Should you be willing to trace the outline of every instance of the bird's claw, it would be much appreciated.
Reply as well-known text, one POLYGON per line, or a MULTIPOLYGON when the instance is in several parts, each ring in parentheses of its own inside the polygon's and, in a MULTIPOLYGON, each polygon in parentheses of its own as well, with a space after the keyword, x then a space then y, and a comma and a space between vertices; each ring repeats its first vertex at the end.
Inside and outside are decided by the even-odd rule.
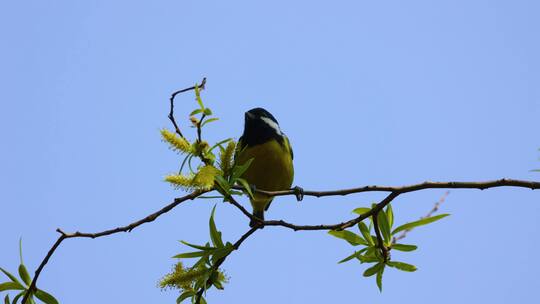
POLYGON ((304 192, 303 188, 302 188, 298 186, 293 187, 294 195, 295 195, 298 202, 302 201, 304 196, 304 192))

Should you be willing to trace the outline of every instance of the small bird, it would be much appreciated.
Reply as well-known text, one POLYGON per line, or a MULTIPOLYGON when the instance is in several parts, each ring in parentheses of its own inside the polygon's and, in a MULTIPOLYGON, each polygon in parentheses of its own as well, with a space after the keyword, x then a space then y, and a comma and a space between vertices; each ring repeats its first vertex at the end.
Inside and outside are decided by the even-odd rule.
MULTIPOLYGON (((235 155, 235 161, 237 165, 241 165, 252 159, 252 163, 242 176, 248 183, 257 189, 270 191, 285 190, 290 189, 294 178, 293 157, 293 152, 287 137, 281 130, 277 121, 272 114, 262 108, 255 108, 245 112, 245 122, 244 131, 238 142, 237 149, 235 155)), ((253 209, 253 215, 259 219, 264 220, 264 211, 268 209, 273 198, 266 195, 255 192, 251 201, 253 209)), ((257 222, 252 220, 249 225, 253 227, 257 225, 257 222)))

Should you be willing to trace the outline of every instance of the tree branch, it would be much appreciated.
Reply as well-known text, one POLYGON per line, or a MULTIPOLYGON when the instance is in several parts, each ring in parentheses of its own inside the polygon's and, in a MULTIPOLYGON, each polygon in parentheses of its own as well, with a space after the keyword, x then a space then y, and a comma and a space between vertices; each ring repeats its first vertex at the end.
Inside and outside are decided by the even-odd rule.
MULTIPOLYGON (((402 186, 380 186, 372 185, 346 189, 326 191, 303 191, 303 195, 317 197, 345 195, 364 192, 395 192, 404 193, 428 189, 477 189, 482 190, 490 188, 507 186, 527 188, 534 190, 536 189, 540 189, 540 182, 520 180, 510 179, 504 179, 478 182, 435 182, 427 181, 422 183, 402 186)), ((276 196, 297 195, 298 191, 294 188, 289 190, 275 191, 268 191, 257 189, 253 191, 270 196, 276 196)), ((238 190, 242 190, 242 187, 233 187, 238 190)))
POLYGON ((181 203, 188 200, 192 200, 209 191, 202 191, 198 190, 179 198, 175 198, 173 202, 159 210, 139 220, 124 226, 95 233, 87 233, 81 232, 67 233, 58 228, 56 231, 61 234, 60 236, 50 249, 38 268, 36 269, 34 277, 30 285, 21 302, 23 304, 27 303, 28 298, 35 290, 37 281, 44 267, 64 239, 81 237, 88 238, 92 238, 92 239, 117 233, 122 232, 130 232, 135 228, 145 223, 152 222, 161 215, 168 212, 181 203))
MULTIPOLYGON (((393 200, 401 194, 411 192, 427 189, 439 189, 443 188, 454 189, 478 189, 482 190, 490 188, 506 186, 536 189, 540 189, 540 182, 508 179, 501 179, 492 181, 476 182, 426 182, 412 185, 392 187, 393 186, 367 186, 356 188, 327 191, 303 191, 304 195, 319 197, 326 196, 341 196, 355 193, 366 192, 390 192, 390 194, 367 212, 357 217, 347 221, 335 224, 321 225, 298 225, 280 220, 259 221, 262 225, 251 229, 234 244, 236 251, 243 241, 259 228, 266 226, 279 226, 291 229, 296 231, 305 230, 342 230, 353 226, 367 218, 375 215, 393 200)), ((29 290, 23 299, 22 304, 27 303, 28 297, 36 288, 36 283, 42 270, 64 239, 78 237, 95 238, 109 235, 121 232, 129 232, 135 228, 145 223, 151 222, 161 215, 169 211, 181 203, 187 200, 192 200, 205 193, 212 190, 207 191, 196 191, 183 197, 177 198, 170 204, 138 221, 132 223, 128 225, 96 233, 86 233, 82 232, 66 233, 59 229, 56 229, 61 235, 53 245, 39 266, 31 283, 29 290)), ((255 189, 255 191, 266 195, 273 196, 297 195, 299 191, 294 189, 282 191, 267 191, 255 189)), ((244 215, 250 219, 257 219, 253 215, 232 197, 229 197, 229 202, 240 210, 244 215)), ((194 88, 194 87, 175 92, 177 94, 194 88)), ((174 93, 171 100, 175 97, 174 93)))
MULTIPOLYGON (((171 94, 170 101, 170 111, 168 117, 172 123, 175 128, 176 133, 180 136, 184 137, 179 128, 175 120, 174 115, 174 100, 177 95, 191 90, 195 90, 195 89, 197 85, 191 87, 176 91, 175 92, 171 94)), ((204 90, 206 82, 206 77, 204 77, 201 82, 201 84, 197 86, 202 90, 204 90)))

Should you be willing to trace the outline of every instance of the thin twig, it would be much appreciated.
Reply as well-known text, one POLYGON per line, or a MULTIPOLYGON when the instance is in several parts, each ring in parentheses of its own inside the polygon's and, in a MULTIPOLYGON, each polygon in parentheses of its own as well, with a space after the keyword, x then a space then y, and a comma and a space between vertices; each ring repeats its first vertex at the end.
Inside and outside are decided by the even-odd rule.
POLYGON ((202 125, 204 118, 205 120, 206 114, 203 113, 199 121, 198 121, 196 126, 197 130, 197 138, 198 142, 202 142, 202 135, 201 137, 202 129, 202 125))
MULTIPOLYGON (((431 210, 424 216, 419 219, 422 219, 431 217, 434 213, 438 211, 440 205, 444 203, 450 192, 451 191, 446 191, 440 199, 436 202, 431 210)), ((392 244, 396 244, 398 240, 400 240, 406 237, 407 233, 411 231, 411 229, 406 229, 398 236, 393 238, 392 243, 392 244)))
POLYGON ((206 78, 205 76, 202 80, 200 85, 197 85, 191 87, 176 91, 175 92, 171 94, 170 101, 170 111, 168 117, 171 121, 175 128, 176 133, 180 136, 184 137, 179 128, 175 120, 174 115, 174 100, 177 95, 191 90, 196 90, 194 89, 198 86, 199 90, 205 90, 206 78))
POLYGON ((159 210, 137 221, 124 226, 95 233, 87 233, 81 232, 67 233, 58 228, 56 231, 61 234, 53 245, 37 269, 36 269, 34 277, 26 293, 25 294, 21 303, 25 304, 30 296, 35 290, 37 281, 44 267, 59 246, 65 239, 72 238, 83 237, 92 239, 117 233, 122 232, 130 232, 135 228, 145 223, 152 222, 161 215, 168 212, 181 203, 188 200, 192 200, 209 191, 196 191, 184 196, 176 199, 171 203, 159 210))
POLYGON ((388 259, 388 249, 385 247, 383 238, 381 234, 378 222, 378 212, 372 215, 374 229, 376 234, 379 249, 381 250, 382 258, 383 256, 383 260, 385 263, 388 259))

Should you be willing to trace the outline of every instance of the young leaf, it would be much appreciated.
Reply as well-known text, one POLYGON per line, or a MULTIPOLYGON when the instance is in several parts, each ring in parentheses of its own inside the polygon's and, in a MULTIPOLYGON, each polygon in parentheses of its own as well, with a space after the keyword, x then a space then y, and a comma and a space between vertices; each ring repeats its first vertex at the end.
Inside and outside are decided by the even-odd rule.
POLYGON ((196 99, 201 109, 204 110, 204 106, 200 95, 200 90, 198 86, 199 85, 195 85, 195 91, 196 99))
POLYGON ((20 264, 18 269, 20 278, 21 278, 26 285, 29 286, 31 282, 31 279, 28 272, 26 268, 23 264, 20 264))
POLYGON ((213 114, 210 108, 205 108, 203 112, 206 116, 211 116, 213 114))
POLYGON ((183 244, 186 245, 195 249, 198 249, 204 251, 208 251, 216 249, 216 247, 206 246, 202 246, 194 244, 189 243, 184 241, 179 241, 183 244))
POLYGON ((35 295, 38 299, 47 304, 57 304, 59 303, 52 295, 42 290, 38 289, 35 291, 35 295))
POLYGON ((377 285, 381 293, 382 291, 382 279, 384 271, 384 264, 383 267, 381 267, 377 273, 376 280, 377 285))
POLYGON ((196 292, 189 290, 188 291, 184 291, 176 300, 176 303, 179 304, 186 299, 192 297, 196 295, 196 292))
POLYGON ((191 116, 192 116, 200 113, 204 110, 200 109, 197 109, 193 111, 188 115, 191 116))
POLYGON ((204 121, 203 122, 201 125, 201 127, 202 127, 211 122, 219 120, 219 118, 215 117, 213 118, 211 118, 204 121))
POLYGON ((363 222, 359 222, 358 225, 359 229, 363 236, 370 246, 374 246, 375 244, 370 234, 369 229, 365 223, 363 222))
POLYGON ((372 209, 370 208, 364 207, 360 207, 355 209, 351 212, 361 215, 365 213, 370 211, 372 209))
POLYGON ((233 168, 233 175, 232 173, 233 179, 235 179, 242 176, 244 172, 248 169, 252 162, 253 162, 254 158, 251 158, 243 164, 242 165, 238 165, 233 168))
POLYGON ((215 180, 221 188, 222 189, 228 194, 230 194, 230 186, 227 180, 222 176, 218 174, 218 175, 215 176, 215 180))
POLYGON ((390 228, 388 220, 386 213, 382 210, 378 213, 377 217, 378 223, 384 240, 387 245, 391 240, 390 228))
POLYGON ((203 256, 207 254, 205 251, 198 251, 196 252, 192 252, 182 253, 174 256, 171 258, 194 258, 203 256))
POLYGON ((214 246, 219 248, 224 246, 221 236, 221 232, 218 231, 214 221, 214 215, 216 206, 214 206, 212 210, 210 220, 209 219, 209 224, 210 234, 211 240, 214 246))
POLYGON ((12 304, 16 304, 18 302, 19 298, 23 297, 25 295, 26 291, 27 290, 24 290, 18 294, 13 298, 12 303, 12 304))
POLYGON ((378 263, 373 266, 365 270, 363 274, 364 277, 369 277, 374 275, 378 272, 380 268, 384 267, 384 264, 382 263, 378 263))
POLYGON ((403 251, 407 252, 416 250, 417 248, 417 246, 416 245, 400 244, 393 244, 391 247, 391 248, 396 250, 403 251))
POLYGON ((407 223, 398 227, 392 231, 392 235, 404 230, 409 230, 419 226, 421 226, 437 221, 447 216, 449 216, 449 214, 442 214, 434 216, 433 216, 421 219, 413 222, 407 223))
POLYGON ((17 283, 22 286, 16 277, 4 269, 0 267, 0 271, 1 271, 13 282, 17 283))
POLYGON ((15 282, 6 282, 0 284, 0 292, 8 290, 24 290, 24 287, 21 285, 15 282))
POLYGON ((225 246, 215 250, 212 254, 212 261, 215 262, 224 257, 228 255, 233 249, 232 245, 229 245, 225 246))
POLYGON ((379 262, 380 260, 380 259, 374 256, 362 255, 358 255, 357 258, 361 263, 372 263, 379 262))
POLYGON ((356 258, 368 249, 366 248, 363 249, 359 251, 355 251, 354 253, 347 257, 339 261, 338 264, 346 262, 352 259, 356 258))
POLYGON ((327 233, 335 237, 346 240, 348 242, 352 245, 354 246, 361 245, 367 246, 368 244, 363 238, 356 234, 352 232, 345 230, 338 231, 332 230, 327 233))
POLYGON ((251 199, 252 198, 254 197, 254 196, 252 192, 251 187, 245 179, 240 178, 236 178, 236 181, 239 182, 248 193, 251 199))
POLYGON ((393 261, 388 261, 387 264, 388 266, 393 267, 400 270, 408 272, 413 272, 417 270, 416 266, 409 264, 401 262, 393 261))
POLYGON ((388 220, 390 231, 392 227, 394 222, 394 217, 393 210, 391 204, 388 204, 387 208, 386 209, 386 213, 388 220))

